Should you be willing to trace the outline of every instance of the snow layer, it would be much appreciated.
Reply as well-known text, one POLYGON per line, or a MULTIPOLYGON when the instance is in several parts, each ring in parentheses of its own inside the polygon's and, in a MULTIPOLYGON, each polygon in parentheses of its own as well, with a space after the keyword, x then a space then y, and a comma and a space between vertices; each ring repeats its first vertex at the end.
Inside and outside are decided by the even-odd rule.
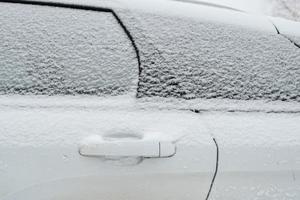
MULTIPOLYGON (((269 3, 268 0, 250 0, 252 1, 246 0, 209 0, 209 2, 211 2, 222 5, 229 6, 233 8, 242 10, 249 13, 261 14, 265 13, 269 3)), ((203 0, 198 0, 201 1, 203 0)))
MULTIPOLYGON (((210 20, 211 22, 215 22, 227 24, 234 25, 257 30, 262 30, 268 32, 275 32, 274 27, 268 21, 266 17, 257 16, 248 14, 243 12, 235 11, 229 9, 219 8, 223 6, 213 6, 210 4, 214 2, 208 1, 203 3, 189 3, 190 1, 186 2, 183 0, 123 0, 119 0, 122 6, 123 7, 127 7, 134 12, 137 10, 148 13, 157 14, 161 14, 165 16, 174 17, 185 17, 193 19, 210 20)), ((192 0, 194 2, 197 0, 192 0)))
POLYGON ((268 101, 260 100, 250 100, 252 101, 242 100, 216 99, 196 99, 188 100, 177 98, 166 98, 158 97, 142 98, 136 99, 131 96, 127 95, 111 97, 100 97, 84 95, 76 96, 57 96, 47 97, 49 96, 13 95, 9 96, 5 95, 0 95, 0 109, 1 111, 12 109, 24 110, 37 109, 63 110, 65 111, 70 110, 101 111, 99 110, 105 111, 109 110, 114 111, 139 110, 155 109, 162 110, 171 110, 192 111, 201 113, 204 112, 213 112, 217 111, 226 112, 254 112, 277 113, 300 113, 300 104, 296 102, 268 101))
POLYGON ((197 125, 198 121, 197 115, 188 111, 159 111, 155 109, 144 111, 146 110, 108 110, 78 109, 68 109, 70 110, 41 108, 31 109, 6 109, 1 112, 0 117, 0 127, 1 132, 0 139, 0 147, 32 146, 30 147, 76 146, 85 138, 92 135, 99 135, 107 137, 116 137, 116 133, 121 137, 132 136, 136 136, 142 139, 146 138, 153 137, 157 140, 161 140, 176 141, 186 135, 189 137, 195 137, 200 140, 192 142, 194 139, 185 139, 185 141, 193 144, 210 143, 213 141, 208 134, 202 134, 198 129, 203 129, 201 124, 197 125))
MULTIPOLYGON (((148 102, 139 100, 135 101, 127 96, 107 98, 108 99, 85 97, 30 97, 14 96, 12 97, 1 97, 0 102, 1 106, 0 121, 1 132, 0 139, 0 146, 13 145, 28 145, 33 146, 50 145, 61 145, 76 144, 86 137, 92 135, 101 135, 106 137, 111 136, 116 137, 115 134, 129 135, 136 136, 141 139, 144 138, 154 136, 163 140, 169 140, 173 141, 178 140, 185 143, 199 143, 204 142, 201 135, 205 136, 210 135, 219 138, 220 142, 227 145, 242 146, 247 145, 249 140, 253 141, 253 145, 272 144, 279 142, 278 144, 288 144, 288 142, 294 142, 299 143, 298 133, 300 122, 299 113, 292 114, 288 113, 277 114, 257 113, 258 112, 247 113, 205 112, 198 114, 191 112, 187 106, 185 110, 177 106, 177 108, 169 106, 163 101, 148 102), (282 134, 281 129, 285 129, 286 134, 282 134), (185 135, 189 137, 180 138, 185 135), (190 137, 195 137, 195 139, 190 139, 190 137)), ((180 105, 179 103, 174 103, 173 106, 180 105)), ((283 105, 288 103, 278 102, 283 105)))
POLYGON ((168 140, 194 144, 204 142, 202 136, 210 135, 218 138, 221 144, 237 146, 244 146, 251 140, 254 144, 273 144, 279 141, 278 145, 290 141, 299 143, 298 133, 300 123, 299 119, 300 109, 298 103, 277 102, 245 101, 244 102, 229 100, 212 101, 184 100, 157 98, 146 98, 135 100, 127 95, 108 98, 83 96, 84 97, 73 97, 19 96, 1 96, 0 101, 0 125, 2 134, 0 134, 0 146, 13 145, 29 146, 60 145, 73 145, 78 143, 87 136, 94 135, 101 135, 107 137, 117 137, 116 134, 128 136, 135 136, 140 139, 154 137, 164 140, 168 140), (191 111, 203 108, 205 112, 197 114, 191 111), (263 112, 278 112, 282 114, 268 114, 263 112), (281 134, 281 129, 285 129, 286 134, 281 134), (239 111, 241 112, 229 113, 225 111, 239 111), (292 114, 289 112, 297 112, 292 114))
MULTIPOLYGON (((88 174, 95 178, 95 174, 116 175, 130 172, 143 174, 154 172, 168 173, 181 171, 186 175, 193 172, 201 172, 208 169, 214 170, 214 165, 208 164, 207 160, 215 160, 215 147, 212 154, 207 154, 207 149, 211 147, 213 137, 217 139, 220 150, 219 170, 214 189, 212 195, 217 199, 231 199, 236 196, 242 197, 241 190, 248 200, 258 197, 259 193, 266 191, 273 185, 280 190, 270 191, 275 195, 283 196, 289 191, 295 193, 295 197, 286 199, 299 199, 299 185, 290 182, 292 176, 286 176, 292 167, 298 174, 300 163, 298 158, 300 139, 299 141, 300 114, 253 113, 204 112, 199 114, 188 111, 180 111, 180 106, 187 105, 188 100, 182 100, 182 105, 170 99, 173 107, 168 108, 166 103, 156 100, 144 98, 135 100, 127 95, 108 98, 86 96, 82 97, 71 97, 19 96, 14 95, 0 97, 0 146, 3 150, 2 163, 0 161, 0 175, 4 181, 2 191, 13 189, 26 186, 32 180, 32 185, 45 180, 62 179, 62 177, 75 177, 88 174), (161 160, 145 160, 136 167, 121 167, 117 168, 116 164, 108 163, 98 159, 90 159, 79 158, 77 151, 77 144, 90 135, 101 135, 107 137, 116 137, 116 133, 120 136, 136 136, 141 139, 152 137, 161 140, 168 140, 175 141, 179 151, 173 159, 161 160), (28 169, 36 172, 36 176, 26 173, 23 169, 28 169), (40 166, 45 166, 49 173, 45 173, 40 166), (19 176, 8 176, 11 174, 15 174, 17 170, 19 176), (264 171, 274 173, 269 176, 264 171), (7 180, 14 180, 6 184, 7 180), (20 159, 14 159, 19 155, 20 159), (71 150, 67 151, 68 146, 71 150)), ((288 104, 292 107, 298 103, 275 102, 283 107, 288 104)), ((192 176, 204 182, 196 174, 192 176)), ((261 199, 275 199, 270 197, 261 199)), ((249 103, 254 101, 244 101, 249 103)))
POLYGON ((274 24, 277 28, 281 35, 285 36, 293 42, 300 47, 300 22, 297 22, 280 18, 270 17, 270 19, 274 24))
POLYGON ((138 91, 138 97, 158 96, 163 97, 177 97, 187 99, 202 98, 209 99, 214 98, 248 100, 270 100, 295 101, 300 102, 300 50, 280 35, 238 26, 222 24, 201 19, 180 18, 141 13, 136 13, 135 18, 139 20, 138 25, 134 19, 130 19, 127 14, 123 12, 122 17, 130 29, 141 51, 142 69, 138 91))
POLYGON ((135 53, 130 41, 115 19, 110 13, 106 13, 50 7, 1 3, 0 12, 0 94, 45 94, 49 95, 60 94, 91 94, 96 95, 111 94, 116 95, 135 91, 138 77, 138 66, 135 53))
MULTIPOLYGON (((252 26, 247 26, 247 16, 237 23, 228 23, 208 18, 202 19, 200 15, 196 15, 191 18, 182 16, 178 17, 155 14, 147 14, 134 11, 130 12, 118 10, 119 15, 133 35, 141 53, 142 61, 142 71, 138 91, 138 97, 150 96, 171 97, 178 97, 186 99, 202 98, 207 99, 214 98, 246 100, 254 99, 265 100, 286 100, 299 102, 299 70, 300 52, 285 39, 272 33, 269 29, 256 29, 252 26), (245 22, 245 26, 236 26, 245 22)), ((85 12, 56 8, 30 7, 30 9, 23 9, 25 5, 17 5, 3 4, 1 13, 2 23, 2 30, 1 67, 6 70, 1 70, 0 93, 5 94, 9 93, 28 94, 119 94, 136 89, 137 79, 137 65, 134 52, 122 29, 116 24, 111 24, 115 19, 108 13, 85 12), (23 23, 27 23, 25 27, 20 28, 23 23), (115 36, 107 38, 108 34, 115 36), (46 44, 42 49, 41 44, 46 44), (105 39, 100 36, 105 35, 105 39), (33 17, 38 15, 42 17, 33 17)), ((186 4, 180 5, 184 9, 186 4)))
POLYGON ((300 124, 300 114, 276 114, 254 113, 223 113, 211 114, 207 113, 202 115, 201 120, 206 122, 211 131, 218 142, 220 151, 218 174, 212 192, 211 199, 218 200, 216 199, 229 200, 236 199, 251 200, 255 199, 260 200, 296 200, 300 198, 300 186, 299 182, 300 168, 300 159, 299 155, 300 149, 300 140, 299 136, 300 124))

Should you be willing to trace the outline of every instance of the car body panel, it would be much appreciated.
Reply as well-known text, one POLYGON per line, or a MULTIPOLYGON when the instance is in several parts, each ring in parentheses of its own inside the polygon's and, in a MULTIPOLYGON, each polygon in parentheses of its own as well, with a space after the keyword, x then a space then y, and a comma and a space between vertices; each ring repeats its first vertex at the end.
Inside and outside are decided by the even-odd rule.
MULTIPOLYGON (((83 5, 91 7, 75 7, 88 10, 93 7, 109 8, 114 10, 127 28, 136 43, 141 56, 140 76, 137 93, 119 97, 77 96, 61 96, 57 97, 10 95, 0 97, 0 197, 6 200, 63 199, 97 199, 102 198, 111 200, 130 199, 168 199, 189 200, 210 198, 215 199, 299 199, 299 109, 299 50, 277 32, 273 25, 265 18, 225 9, 171 1, 149 3, 133 1, 97 1, 79 2, 65 0, 52 2, 50 6, 83 5), (176 154, 169 158, 113 158, 86 157, 79 154, 79 146, 84 139, 94 135, 105 138, 122 139, 170 141, 176 144, 176 154)), ((38 1, 26 2, 30 4, 38 1)))
POLYGON ((300 198, 300 184, 299 180, 300 170, 300 140, 299 136, 300 124, 300 114, 281 113, 225 113, 221 114, 204 114, 203 118, 206 120, 219 144, 220 154, 218 175, 212 193, 211 199, 234 200, 243 199, 247 200, 254 199, 272 200, 277 199, 288 199, 295 200, 300 198))
POLYGON ((189 111, 180 111, 168 110, 163 104, 159 110, 143 107, 142 111, 136 108, 129 111, 120 107, 114 111, 105 111, 92 107, 93 112, 87 107, 72 107, 66 108, 57 106, 44 108, 30 106, 26 102, 27 106, 17 105, 6 107, 1 115, 1 129, 7 133, 1 136, 1 160, 3 183, 2 192, 11 188, 18 188, 5 199, 32 199, 36 194, 39 199, 48 199, 79 198, 93 199, 99 196, 110 199, 129 198, 137 199, 142 197, 146 199, 159 198, 163 199, 174 198, 196 199, 205 197, 204 191, 207 191, 214 172, 216 151, 211 139, 215 138, 219 147, 218 171, 211 194, 211 199, 249 199, 258 198, 271 200, 277 197, 281 199, 298 199, 300 194, 298 179, 300 168, 299 152, 300 152, 299 128, 300 114, 296 113, 233 112, 233 113, 219 111, 196 113, 189 111), (78 141, 91 134, 112 133, 116 130, 120 131, 125 125, 128 130, 141 130, 157 139, 176 139, 177 151, 174 157, 163 159, 146 159, 141 162, 129 159, 119 160, 108 160, 96 158, 83 157, 78 154, 78 141), (14 135, 15 140, 6 140, 14 135), (6 125, 13 123, 14 127, 6 125), (5 180, 10 180, 8 185, 5 180))
POLYGON ((76 102, 76 106, 64 106, 54 97, 42 98, 44 107, 33 103, 37 97, 11 105, 2 104, 1 120, 0 153, 1 163, 0 178, 0 193, 1 199, 13 200, 20 199, 24 200, 43 199, 96 199, 100 197, 106 199, 141 199, 170 199, 204 199, 208 192, 216 166, 216 148, 211 135, 202 131, 206 127, 198 119, 197 114, 187 111, 177 111, 150 109, 141 109, 135 108, 134 100, 130 98, 104 99, 103 108, 96 106, 101 98, 73 98, 61 97, 62 102, 76 102), (130 139, 132 136, 135 141, 154 140, 176 142, 176 154, 169 158, 152 158, 130 157, 126 158, 86 157, 79 154, 79 146, 84 138, 95 135, 107 138, 115 138, 115 140, 130 139), (85 99, 93 106, 87 106, 85 99), (112 107, 111 102, 116 102, 112 107), (126 107, 124 102, 129 102, 126 107), (54 101, 56 105, 50 104, 54 101))

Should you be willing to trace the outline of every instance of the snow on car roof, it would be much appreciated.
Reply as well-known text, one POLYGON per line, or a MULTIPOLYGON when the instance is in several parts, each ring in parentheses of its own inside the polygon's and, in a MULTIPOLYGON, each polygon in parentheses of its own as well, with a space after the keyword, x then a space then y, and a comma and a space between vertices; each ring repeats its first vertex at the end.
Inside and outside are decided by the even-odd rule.
POLYGON ((235 25, 242 26, 249 28, 263 30, 269 32, 274 32, 276 31, 273 25, 269 21, 266 17, 253 15, 246 13, 241 12, 237 12, 236 9, 229 9, 224 6, 217 4, 215 4, 219 6, 209 6, 209 1, 202 1, 208 3, 201 3, 196 5, 191 3, 187 3, 183 1, 165 0, 34 0, 26 1, 22 0, 16 2, 32 2, 55 3, 71 5, 76 5, 107 8, 116 10, 119 9, 139 10, 144 12, 153 13, 162 13, 166 15, 188 17, 195 19, 202 20, 208 20, 214 22, 219 22, 227 24, 231 24, 235 25))
POLYGON ((227 24, 235 25, 257 30, 262 30, 268 32, 274 32, 275 30, 274 26, 270 23, 266 17, 253 15, 246 13, 228 9, 220 8, 223 6, 209 6, 203 3, 199 4, 186 3, 185 1, 163 0, 118 0, 122 6, 132 10, 136 9, 145 12, 156 14, 162 14, 170 16, 184 17, 188 17, 196 20, 203 21, 208 21, 227 24))

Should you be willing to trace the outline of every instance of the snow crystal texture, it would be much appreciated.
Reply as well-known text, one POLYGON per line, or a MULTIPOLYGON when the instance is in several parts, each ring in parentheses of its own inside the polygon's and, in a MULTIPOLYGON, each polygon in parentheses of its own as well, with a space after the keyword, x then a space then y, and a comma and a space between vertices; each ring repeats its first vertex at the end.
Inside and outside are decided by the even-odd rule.
POLYGON ((124 10, 121 15, 133 34, 141 52, 142 68, 138 91, 138 97, 149 97, 153 96, 182 98, 187 99, 201 98, 208 99, 214 98, 248 100, 276 100, 300 102, 300 50, 283 37, 279 35, 258 30, 230 25, 193 18, 175 17, 168 17, 164 15, 136 12, 133 19, 124 10))
POLYGON ((81 94, 102 95, 109 94, 116 95, 136 91, 138 76, 138 66, 136 56, 130 41, 111 13, 107 13, 41 6, 1 3, 0 10, 0 94, 43 94, 50 95, 81 94))

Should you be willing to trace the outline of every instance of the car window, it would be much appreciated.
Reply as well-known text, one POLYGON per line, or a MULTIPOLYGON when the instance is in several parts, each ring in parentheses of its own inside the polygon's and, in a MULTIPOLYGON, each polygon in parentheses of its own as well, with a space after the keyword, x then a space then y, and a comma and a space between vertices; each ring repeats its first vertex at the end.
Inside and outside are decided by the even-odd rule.
POLYGON ((191 18, 139 12, 135 12, 134 17, 140 22, 138 27, 130 18, 126 18, 127 14, 120 15, 125 23, 130 27, 131 34, 136 38, 136 42, 139 48, 142 61, 138 92, 137 97, 151 97, 156 96, 168 98, 172 97, 186 99, 223 99, 246 100, 275 100, 300 102, 300 50, 283 37, 274 32, 269 33, 259 29, 249 28, 245 26, 239 26, 205 20, 201 18, 197 19, 191 18))
POLYGON ((135 53, 130 41, 127 37, 124 31, 110 12, 100 12, 66 8, 62 8, 45 6, 1 3, 0 10, 0 94, 31 94, 54 95, 72 95, 76 94, 97 95, 117 95, 136 91, 138 76, 138 65, 135 53))

